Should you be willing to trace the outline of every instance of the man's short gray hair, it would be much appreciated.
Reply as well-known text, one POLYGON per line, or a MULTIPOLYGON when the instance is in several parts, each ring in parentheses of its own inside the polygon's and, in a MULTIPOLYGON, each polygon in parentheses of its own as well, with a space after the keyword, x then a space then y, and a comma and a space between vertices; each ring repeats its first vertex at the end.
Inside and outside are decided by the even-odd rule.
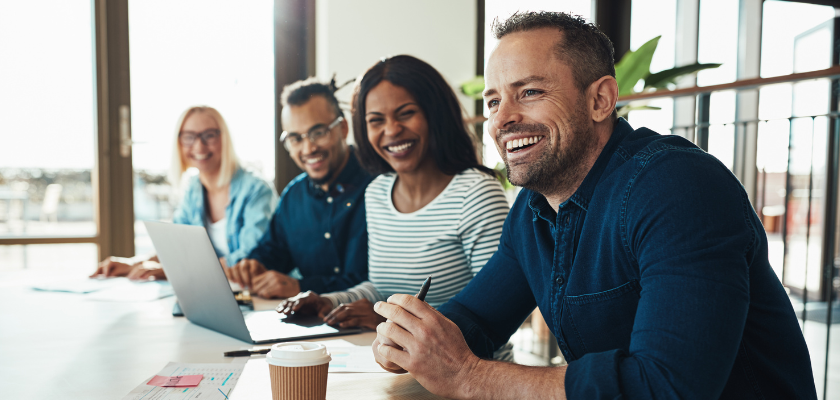
POLYGON ((501 39, 508 34, 544 28, 554 28, 563 33, 563 40, 559 41, 556 50, 556 54, 560 60, 571 67, 576 85, 582 92, 592 83, 606 75, 615 77, 614 56, 614 48, 609 38, 594 25, 585 21, 582 17, 560 12, 518 12, 502 22, 497 17, 493 22, 491 28, 495 39, 501 39))

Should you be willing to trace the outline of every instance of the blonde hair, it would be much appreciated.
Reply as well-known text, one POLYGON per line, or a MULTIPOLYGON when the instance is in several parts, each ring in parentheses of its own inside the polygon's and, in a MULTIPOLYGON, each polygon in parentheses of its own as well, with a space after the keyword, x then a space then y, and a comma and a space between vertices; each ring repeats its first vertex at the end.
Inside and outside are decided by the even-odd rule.
POLYGON ((219 127, 221 144, 221 161, 219 177, 217 184, 221 187, 229 184, 233 176, 237 171, 239 163, 234 150, 232 141, 228 127, 224 119, 216 109, 208 106, 195 106, 189 108, 182 113, 178 120, 175 131, 172 163, 169 176, 170 184, 176 189, 180 186, 184 172, 189 168, 187 163, 182 155, 179 137, 181 130, 186 119, 190 116, 198 113, 208 115, 214 119, 219 127))

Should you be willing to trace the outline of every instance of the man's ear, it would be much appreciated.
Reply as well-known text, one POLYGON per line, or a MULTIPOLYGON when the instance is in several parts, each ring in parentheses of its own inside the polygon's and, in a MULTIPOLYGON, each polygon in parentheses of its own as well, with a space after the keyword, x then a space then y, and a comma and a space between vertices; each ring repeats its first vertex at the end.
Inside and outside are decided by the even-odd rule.
POLYGON ((340 124, 342 138, 346 141, 349 131, 349 125, 347 121, 347 118, 343 118, 340 124))
POLYGON ((615 109, 618 96, 618 88, 617 83, 614 77, 608 75, 602 77, 591 84, 588 91, 592 100, 590 109, 592 120, 597 123, 601 122, 610 117, 615 109))

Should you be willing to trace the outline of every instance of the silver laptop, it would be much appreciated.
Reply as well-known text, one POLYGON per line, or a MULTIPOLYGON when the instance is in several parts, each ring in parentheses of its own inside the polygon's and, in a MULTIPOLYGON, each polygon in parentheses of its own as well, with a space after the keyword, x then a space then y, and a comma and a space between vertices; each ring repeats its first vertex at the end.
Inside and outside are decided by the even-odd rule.
POLYGON ((224 272, 204 227, 166 223, 144 221, 166 275, 172 286, 186 318, 196 324, 250 343, 261 343, 287 341, 360 333, 360 328, 333 328, 316 316, 308 317, 284 316, 273 310, 265 311, 242 311, 238 305, 224 272))

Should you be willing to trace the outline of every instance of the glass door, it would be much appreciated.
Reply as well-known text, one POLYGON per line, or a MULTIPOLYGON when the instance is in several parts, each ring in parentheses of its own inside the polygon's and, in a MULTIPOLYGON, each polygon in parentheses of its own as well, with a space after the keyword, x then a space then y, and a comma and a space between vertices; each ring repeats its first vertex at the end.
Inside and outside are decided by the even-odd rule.
POLYGON ((242 165, 268 181, 273 182, 275 161, 274 24, 273 0, 259 0, 244 2, 189 0, 174 2, 162 0, 131 0, 129 4, 129 31, 130 51, 133 159, 134 181, 135 249, 138 255, 152 254, 154 250, 141 221, 146 220, 171 221, 180 194, 174 191, 168 177, 176 139, 176 125, 180 115, 191 106, 203 105, 216 108, 226 121, 231 133, 235 151, 242 165))

